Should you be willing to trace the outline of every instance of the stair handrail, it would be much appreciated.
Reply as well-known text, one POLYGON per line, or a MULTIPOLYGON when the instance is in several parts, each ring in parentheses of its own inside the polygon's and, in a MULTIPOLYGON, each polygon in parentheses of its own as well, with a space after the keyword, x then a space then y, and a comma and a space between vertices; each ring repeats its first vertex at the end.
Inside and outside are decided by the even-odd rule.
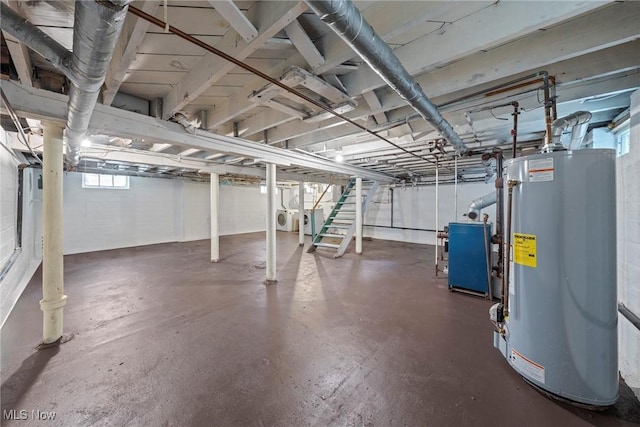
POLYGON ((312 211, 316 211, 315 210, 326 193, 331 185, 333 185, 333 176, 330 176, 329 181, 325 189, 312 208, 312 211))

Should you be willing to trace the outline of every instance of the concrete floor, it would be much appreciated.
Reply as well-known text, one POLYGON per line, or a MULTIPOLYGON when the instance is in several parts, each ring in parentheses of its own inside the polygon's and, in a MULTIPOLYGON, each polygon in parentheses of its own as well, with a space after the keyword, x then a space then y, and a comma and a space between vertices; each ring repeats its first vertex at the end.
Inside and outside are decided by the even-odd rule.
MULTIPOLYGON (((65 258, 65 291, 69 297, 65 312, 65 331, 74 338, 57 348, 35 352, 41 334, 40 275, 34 277, 2 331, 2 410, 51 411, 56 413, 55 420, 45 425, 88 426, 198 426, 202 425, 277 426, 582 426, 586 425, 623 426, 640 422, 640 405, 625 386, 619 405, 604 412, 592 412, 547 399, 524 382, 492 346, 492 326, 488 319, 489 301, 447 291, 446 279, 433 277, 433 247, 381 241, 366 241, 362 257, 350 250, 342 259, 333 259, 330 252, 310 254, 298 246, 296 234, 278 233, 278 284, 265 287, 264 232, 221 238, 222 262, 209 264, 209 241, 176 243, 69 256, 65 258)), ((3 425, 44 425, 42 421, 3 421, 3 425)))

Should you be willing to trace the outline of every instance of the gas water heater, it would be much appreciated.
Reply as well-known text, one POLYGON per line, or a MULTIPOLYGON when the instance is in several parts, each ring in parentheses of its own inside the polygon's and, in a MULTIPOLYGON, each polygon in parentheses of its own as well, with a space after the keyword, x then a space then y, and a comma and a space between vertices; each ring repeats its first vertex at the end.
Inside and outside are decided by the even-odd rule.
POLYGON ((615 150, 578 150, 548 152, 505 161, 505 184, 511 194, 505 201, 507 283, 503 303, 492 307, 490 315, 499 330, 494 333, 494 344, 502 353, 513 368, 529 382, 548 393, 584 405, 601 407, 614 404, 618 396, 616 264, 616 213, 615 150))

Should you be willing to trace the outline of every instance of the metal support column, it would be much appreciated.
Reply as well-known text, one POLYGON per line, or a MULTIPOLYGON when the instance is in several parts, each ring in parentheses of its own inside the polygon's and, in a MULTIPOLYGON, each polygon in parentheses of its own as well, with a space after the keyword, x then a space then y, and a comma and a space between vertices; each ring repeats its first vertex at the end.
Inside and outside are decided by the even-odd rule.
POLYGON ((64 293, 63 258, 63 129, 60 125, 55 123, 43 122, 44 136, 44 145, 43 152, 44 162, 42 171, 43 177, 43 270, 42 277, 43 297, 40 302, 40 306, 43 313, 43 345, 57 343, 61 339, 63 331, 63 310, 67 297, 64 293))
POLYGON ((456 154, 454 161, 454 209, 455 213, 454 220, 458 222, 458 157, 456 154))
POLYGON ((305 204, 304 199, 305 191, 304 182, 300 180, 299 185, 299 210, 298 214, 299 218, 299 246, 304 246, 304 238, 305 234, 304 225, 304 214, 305 208, 304 210, 305 204))
POLYGON ((266 167, 267 204, 266 223, 266 279, 267 283, 272 282, 276 282, 276 196, 276 165, 268 163, 266 167))
POLYGON ((435 271, 437 277, 439 265, 438 264, 439 248, 438 243, 439 221, 439 162, 440 161, 436 160, 435 181, 435 230, 434 237, 435 255, 434 257, 435 271))
POLYGON ((363 222, 363 213, 362 206, 363 202, 362 193, 362 178, 356 178, 356 202, 355 206, 356 236, 356 254, 362 254, 362 244, 363 222))
POLYGON ((210 211, 211 243, 211 262, 218 262, 220 258, 219 251, 219 174, 212 173, 210 176, 210 211))

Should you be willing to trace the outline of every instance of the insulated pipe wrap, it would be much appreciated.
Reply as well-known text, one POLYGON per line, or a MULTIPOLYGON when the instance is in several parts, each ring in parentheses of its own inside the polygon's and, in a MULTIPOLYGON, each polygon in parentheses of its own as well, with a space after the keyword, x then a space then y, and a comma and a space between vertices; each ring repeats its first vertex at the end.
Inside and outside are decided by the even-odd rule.
POLYGON ((359 54, 376 73, 395 91, 404 99, 426 120, 432 125, 453 145, 460 154, 466 153, 468 149, 449 123, 443 118, 437 107, 433 104, 397 58, 390 47, 380 38, 351 1, 335 0, 305 0, 309 7, 343 39, 355 52, 359 54))
POLYGON ((592 115, 589 111, 579 111, 557 119, 552 123, 552 144, 556 144, 559 145, 562 134, 566 129, 572 128, 572 135, 570 144, 570 148, 574 149, 579 147, 586 132, 588 123, 591 119, 592 115))
POLYGON ((473 200, 469 206, 469 209, 467 214, 468 218, 475 221, 479 219, 480 211, 484 208, 490 206, 496 203, 497 199, 497 191, 492 191, 492 192, 473 200))
POLYGON ((73 44, 74 48, 71 60, 71 74, 70 79, 72 83, 69 94, 69 101, 66 134, 68 145, 67 160, 73 167, 79 162, 81 142, 85 135, 111 60, 113 52, 126 16, 129 0, 118 1, 79 1, 75 3, 74 31, 73 44))
POLYGON ((70 53, 67 49, 37 27, 21 16, 4 3, 0 3, 1 25, 2 30, 10 34, 22 43, 48 60, 58 69, 68 77, 72 74, 69 67, 70 57, 70 53))

